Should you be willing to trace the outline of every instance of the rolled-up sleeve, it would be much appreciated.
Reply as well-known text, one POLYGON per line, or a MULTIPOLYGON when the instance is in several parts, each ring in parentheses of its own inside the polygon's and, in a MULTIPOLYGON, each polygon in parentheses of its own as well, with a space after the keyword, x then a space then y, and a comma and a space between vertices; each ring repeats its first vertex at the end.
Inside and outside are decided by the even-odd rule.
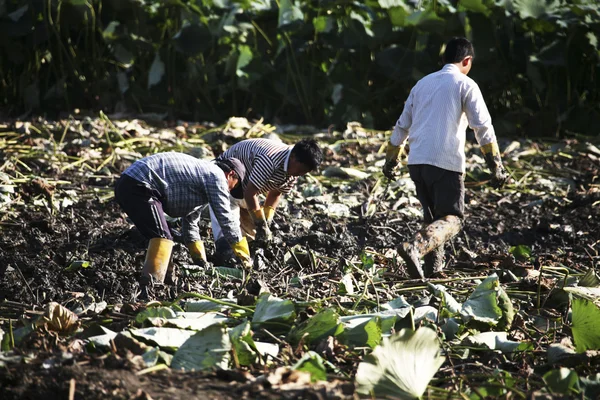
POLYGON ((405 103, 403 111, 395 125, 390 139, 390 143, 395 146, 399 146, 407 139, 412 122, 413 100, 413 91, 411 90, 408 98, 405 103))
POLYGON ((469 125, 474 132, 476 140, 480 146, 496 142, 496 137, 492 122, 491 116, 486 105, 481 91, 479 87, 476 83, 472 82, 467 89, 464 104, 464 109, 469 125))
POLYGON ((223 235, 230 244, 238 243, 242 238, 239 222, 235 220, 233 212, 231 210, 231 206, 228 186, 226 179, 219 179, 215 177, 211 177, 207 179, 206 185, 206 189, 209 203, 222 230, 223 235))
POLYGON ((201 240, 199 229, 199 224, 201 216, 201 213, 205 206, 200 206, 195 209, 191 212, 182 218, 182 232, 184 243, 189 244, 201 240))

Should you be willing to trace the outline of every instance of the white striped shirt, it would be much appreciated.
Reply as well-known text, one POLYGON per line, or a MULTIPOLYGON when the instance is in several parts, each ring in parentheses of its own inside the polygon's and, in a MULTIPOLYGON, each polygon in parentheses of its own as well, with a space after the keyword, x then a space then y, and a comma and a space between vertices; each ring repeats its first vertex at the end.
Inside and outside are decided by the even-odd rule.
POLYGON ((458 67, 452 64, 446 64, 440 71, 430 74, 418 81, 412 89, 406 102, 402 113, 395 126, 390 140, 391 144, 397 146, 403 143, 407 137, 410 148, 408 159, 408 165, 423 164, 433 165, 451 171, 465 173, 465 145, 467 124, 474 130, 476 139, 480 146, 494 142, 496 138, 490 115, 478 85, 470 78, 459 71, 458 67))
POLYGON ((244 186, 251 182, 257 187, 260 193, 266 193, 270 191, 278 191, 285 194, 289 192, 297 181, 297 177, 288 175, 287 172, 289 159, 292 147, 269 139, 248 139, 236 143, 223 153, 218 159, 235 157, 243 163, 246 169, 246 177, 244 182, 244 186))

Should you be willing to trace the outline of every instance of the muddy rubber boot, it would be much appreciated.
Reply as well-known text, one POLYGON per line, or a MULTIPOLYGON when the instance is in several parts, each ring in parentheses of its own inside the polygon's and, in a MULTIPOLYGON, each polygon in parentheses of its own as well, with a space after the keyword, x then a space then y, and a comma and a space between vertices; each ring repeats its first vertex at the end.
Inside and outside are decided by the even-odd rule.
POLYGON ((398 248, 398 252, 404 260, 406 264, 407 271, 412 279, 422 279, 431 276, 428 270, 424 272, 420 264, 420 258, 424 256, 440 246, 443 250, 444 243, 456 235, 461 229, 461 222, 458 217, 451 215, 437 220, 433 222, 420 231, 416 233, 413 241, 404 243, 398 248))
POLYGON ((177 275, 177 269, 175 264, 173 261, 173 254, 172 252, 170 259, 166 273, 164 280, 164 283, 168 285, 176 285, 178 280, 177 275))
POLYGON ((147 299, 149 297, 148 288, 154 285, 154 283, 163 283, 170 263, 172 251, 174 245, 173 241, 163 238, 154 238, 150 240, 140 280, 141 298, 145 295, 147 299))
POLYGON ((436 273, 441 272, 444 266, 444 250, 443 245, 439 247, 424 255, 424 263, 423 270, 425 277, 430 277, 436 273))
POLYGON ((237 263, 237 259, 235 254, 230 245, 225 238, 219 238, 215 243, 214 264, 218 266, 235 266, 237 263))

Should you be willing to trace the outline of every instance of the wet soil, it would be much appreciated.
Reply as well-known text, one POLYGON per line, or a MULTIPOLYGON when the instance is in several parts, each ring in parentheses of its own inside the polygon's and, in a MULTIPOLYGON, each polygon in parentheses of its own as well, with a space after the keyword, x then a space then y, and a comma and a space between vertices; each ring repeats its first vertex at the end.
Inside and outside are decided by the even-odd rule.
MULTIPOLYGON (((1 309, 2 327, 51 301, 66 303, 87 294, 110 305, 137 303, 137 282, 147 243, 110 198, 112 184, 129 161, 122 159, 100 173, 64 169, 45 160, 29 160, 30 174, 55 182, 49 190, 27 178, 15 185, 16 196, 22 201, 5 205, 0 221, 0 300, 12 305, 1 309), (60 209, 49 206, 48 200, 65 199, 65 193, 71 193, 75 203, 60 209), (76 260, 90 261, 89 267, 70 271, 65 269, 76 260)), ((600 216, 597 161, 573 149, 571 159, 554 156, 535 158, 528 167, 535 176, 537 167, 570 179, 574 186, 563 195, 551 188, 541 189, 538 182, 530 182, 526 190, 490 191, 478 183, 481 175, 467 177, 466 216, 464 229, 447 248, 445 274, 449 277, 486 274, 502 268, 517 271, 539 269, 540 265, 557 265, 582 270, 600 262, 600 216), (526 245, 532 248, 533 258, 523 261, 507 255, 509 246, 526 245)), ((402 262, 395 258, 394 248, 420 228, 420 217, 410 217, 394 206, 406 194, 385 192, 375 201, 377 208, 374 215, 363 218, 360 206, 351 206, 349 217, 333 217, 319 207, 328 201, 294 194, 276 216, 276 242, 260 258, 254 281, 276 295, 303 300, 308 296, 330 298, 336 295, 337 286, 348 260, 355 259, 365 250, 377 263, 388 267, 389 286, 406 278, 402 262), (309 253, 284 262, 294 245, 309 253), (301 283, 292 283, 290 277, 303 276, 301 283)), ((186 374, 161 371, 146 375, 136 375, 136 371, 121 360, 98 359, 82 353, 71 361, 50 366, 38 361, 20 365, 9 364, 0 371, 0 390, 3 399, 67 399, 73 385, 76 399, 267 398, 278 395, 268 392, 240 392, 235 386, 210 374, 186 374)), ((181 273, 178 285, 163 293, 164 299, 189 290, 221 297, 240 294, 239 281, 224 279, 216 286, 214 276, 192 277, 181 273)), ((364 145, 360 147, 351 145, 337 153, 328 153, 326 165, 368 165, 367 155, 376 153, 380 145, 364 145)), ((358 194, 364 202, 376 183, 375 177, 343 184, 323 182, 324 190, 338 199, 349 193, 358 194)), ((41 351, 40 346, 55 358, 61 354, 61 347, 47 339, 22 351, 41 351)), ((179 266, 190 264, 191 260, 184 246, 176 245, 174 259, 179 266)), ((213 253, 209 225, 206 220, 202 232, 207 238, 207 251, 213 253)), ((509 289, 532 289, 528 286, 505 281, 509 289)), ((12 155, 5 152, 0 161, 9 162, 12 155)), ((314 394, 304 393, 297 398, 311 398, 314 394)), ((517 169, 517 164, 508 160, 508 165, 517 169)), ((12 172, 20 170, 16 164, 12 172)))

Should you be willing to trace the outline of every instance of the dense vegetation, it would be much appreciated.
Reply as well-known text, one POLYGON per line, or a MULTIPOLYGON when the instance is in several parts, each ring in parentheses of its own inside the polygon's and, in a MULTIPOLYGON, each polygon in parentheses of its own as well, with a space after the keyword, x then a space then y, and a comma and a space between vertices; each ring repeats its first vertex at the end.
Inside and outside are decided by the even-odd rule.
POLYGON ((26 112, 69 112, 75 108, 114 111, 157 112, 185 119, 223 120, 232 115, 263 117, 267 120, 324 126, 356 120, 369 127, 388 129, 399 115, 408 92, 417 79, 439 68, 439 52, 444 42, 453 35, 467 35, 476 45, 476 63, 471 75, 482 87, 500 134, 519 134, 551 136, 574 133, 595 134, 600 115, 599 59, 600 9, 597 0, 379 0, 356 1, 338 0, 307 1, 273 0, 1 0, 0 5, 0 104, 11 116, 26 112))

